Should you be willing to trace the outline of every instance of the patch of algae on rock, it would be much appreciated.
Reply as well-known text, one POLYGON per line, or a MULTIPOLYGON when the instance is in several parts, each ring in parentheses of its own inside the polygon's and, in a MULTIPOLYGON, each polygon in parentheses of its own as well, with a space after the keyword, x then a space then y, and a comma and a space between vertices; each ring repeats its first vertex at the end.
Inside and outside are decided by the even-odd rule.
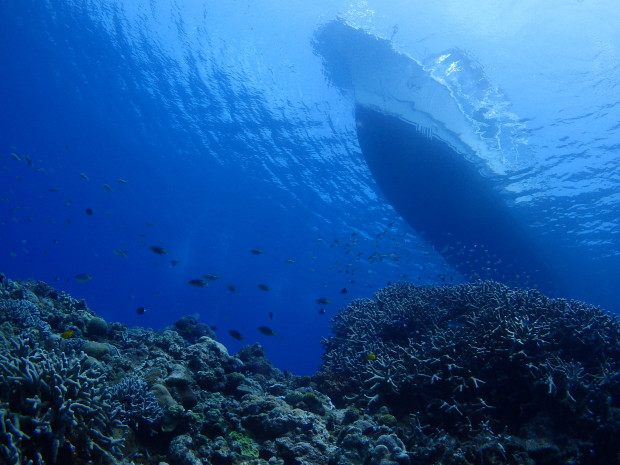
POLYGON ((246 457, 250 457, 259 458, 259 448, 257 443, 252 438, 246 430, 240 431, 234 431, 230 433, 230 437, 233 442, 233 450, 246 457))

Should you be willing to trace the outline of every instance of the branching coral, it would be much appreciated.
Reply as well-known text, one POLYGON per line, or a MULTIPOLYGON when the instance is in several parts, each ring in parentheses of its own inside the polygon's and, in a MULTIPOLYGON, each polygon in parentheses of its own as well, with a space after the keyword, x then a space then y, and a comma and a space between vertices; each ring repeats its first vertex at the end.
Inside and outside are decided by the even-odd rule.
MULTIPOLYGON (((491 424, 499 432, 506 430, 516 433, 546 415, 559 431, 567 437, 586 434, 587 440, 596 443, 619 429, 619 425, 605 424, 605 419, 615 418, 620 398, 620 323, 617 317, 581 302, 547 298, 537 291, 511 289, 495 282, 479 282, 460 286, 423 287, 400 283, 379 291, 373 300, 357 300, 334 317, 332 329, 333 335, 322 342, 326 349, 322 371, 324 387, 340 404, 376 407, 388 405, 400 416, 414 414, 431 427, 465 438, 483 424, 491 424)), ((606 448, 601 442, 599 450, 606 448)))
POLYGON ((17 299, 15 300, 0 300, 0 315, 2 319, 12 323, 19 328, 36 329, 41 333, 46 335, 50 334, 51 330, 50 326, 46 321, 42 320, 38 307, 30 301, 23 299, 17 299))
POLYGON ((163 412, 154 395, 149 389, 147 383, 137 376, 126 377, 110 389, 110 394, 112 402, 116 405, 121 406, 116 411, 115 417, 119 419, 125 424, 137 430, 140 426, 152 424, 162 417, 163 412))
POLYGON ((25 339, 0 340, 2 351, 0 358, 0 456, 1 462, 13 465, 30 463, 71 465, 88 461, 99 464, 114 463, 114 457, 120 456, 122 440, 115 438, 114 430, 124 426, 113 419, 114 414, 104 382, 102 372, 94 365, 88 367, 85 355, 69 355, 57 350, 47 351, 25 339))

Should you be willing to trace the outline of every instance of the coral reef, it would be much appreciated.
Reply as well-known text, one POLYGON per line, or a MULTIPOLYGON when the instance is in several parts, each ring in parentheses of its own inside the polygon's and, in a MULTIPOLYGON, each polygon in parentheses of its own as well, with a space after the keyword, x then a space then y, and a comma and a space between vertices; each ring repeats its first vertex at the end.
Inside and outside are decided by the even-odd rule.
POLYGON ((109 402, 109 395, 102 381, 103 374, 96 365, 87 363, 86 356, 67 355, 57 350, 48 351, 27 340, 18 338, 9 340, 2 339, 0 359, 0 455, 6 463, 15 465, 25 463, 76 464, 87 458, 94 463, 113 463, 113 457, 120 457, 122 439, 115 438, 115 428, 122 428, 121 424, 114 420, 115 410, 109 402))
POLYGON ((617 318, 595 307, 579 302, 548 298, 533 290, 515 290, 491 281, 458 286, 424 287, 400 283, 377 292, 374 300, 356 300, 334 318, 331 337, 323 341, 325 349, 321 388, 339 405, 373 409, 384 406, 409 429, 407 444, 427 444, 425 454, 438 455, 447 440, 456 441, 467 460, 474 461, 473 455, 482 453, 516 464, 526 456, 549 455, 552 448, 565 455, 558 463, 571 457, 581 462, 596 455, 600 462, 618 460, 618 447, 610 440, 620 434, 620 323, 617 318), (473 449, 471 453, 462 449, 464 443, 473 449))
POLYGON ((128 425, 137 430, 145 425, 150 425, 158 421, 163 415, 163 411, 161 407, 158 403, 154 393, 150 391, 147 383, 138 377, 134 376, 130 376, 125 378, 120 382, 109 389, 110 397, 114 405, 120 407, 115 415, 123 424, 128 425))
POLYGON ((48 335, 51 331, 50 325, 41 319, 39 310, 36 305, 29 301, 24 299, 8 300, 0 302, 0 316, 1 314, 4 322, 8 322, 17 327, 34 329, 48 335))
POLYGON ((356 300, 334 317, 331 336, 325 340, 324 365, 313 377, 298 377, 274 368, 259 344, 247 346, 231 356, 209 327, 190 316, 161 331, 132 328, 97 317, 85 304, 40 282, 16 282, 0 277, 0 462, 15 465, 97 464, 138 465, 287 465, 534 464, 620 464, 620 325, 616 317, 580 302, 549 299, 535 291, 510 289, 489 281, 460 286, 426 287, 398 284, 379 291, 373 300, 356 300))

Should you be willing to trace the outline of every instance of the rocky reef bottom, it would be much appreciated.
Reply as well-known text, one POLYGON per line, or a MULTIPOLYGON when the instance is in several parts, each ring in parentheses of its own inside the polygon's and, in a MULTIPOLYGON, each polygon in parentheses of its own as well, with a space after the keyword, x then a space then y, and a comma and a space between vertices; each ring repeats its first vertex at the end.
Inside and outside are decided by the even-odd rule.
POLYGON ((313 377, 299 377, 274 368, 258 344, 244 347, 233 357, 208 327, 187 316, 161 332, 131 327, 98 318, 84 303, 41 282, 16 282, 0 274, 0 463, 10 465, 146 464, 193 465, 265 464, 280 465, 325 464, 341 465, 486 464, 620 464, 620 323, 617 317, 581 302, 548 298, 533 290, 511 289, 491 281, 455 286, 417 286, 401 283, 382 289, 373 299, 355 300, 333 318, 332 334, 324 340, 324 364, 313 377))

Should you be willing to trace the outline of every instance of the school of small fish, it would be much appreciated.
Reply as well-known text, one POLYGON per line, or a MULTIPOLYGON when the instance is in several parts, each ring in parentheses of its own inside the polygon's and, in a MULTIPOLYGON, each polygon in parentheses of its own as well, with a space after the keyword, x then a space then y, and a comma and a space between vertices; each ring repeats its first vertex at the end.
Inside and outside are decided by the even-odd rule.
MULTIPOLYGON (((427 245, 413 246, 412 234, 402 231, 407 229, 404 223, 396 227, 394 223, 388 223, 373 238, 352 230, 347 238, 335 238, 330 241, 320 237, 308 248, 312 251, 311 259, 287 256, 276 257, 286 268, 282 273, 297 266, 307 267, 308 272, 317 272, 313 263, 322 254, 328 252, 338 257, 327 268, 337 273, 341 278, 336 282, 320 281, 326 294, 315 296, 315 303, 309 302, 311 308, 320 315, 327 314, 326 308, 336 299, 339 305, 346 303, 338 295, 354 298, 361 293, 355 291, 364 287, 362 274, 377 264, 402 262, 410 272, 398 274, 398 279, 413 281, 451 283, 455 281, 455 276, 447 272, 429 276, 422 264, 416 263, 416 257, 420 257, 420 247, 423 254, 440 254, 445 257, 462 256, 464 260, 481 260, 481 249, 463 250, 457 247, 436 251, 427 245)), ((241 292, 251 292, 246 285, 240 286, 234 282, 235 276, 223 276, 206 272, 199 276, 186 276, 188 286, 198 289, 216 289, 196 292, 220 292, 216 290, 224 289, 235 295, 241 292)), ((156 240, 145 243, 153 234, 139 233, 143 245, 150 253, 160 258, 152 257, 160 263, 162 259, 171 266, 178 266, 181 262, 175 255, 175 244, 156 240)), ((10 162, 21 163, 45 176, 50 170, 28 155, 18 153, 17 148, 13 147, 8 157, 10 162)), ((115 179, 99 181, 97 185, 108 196, 122 195, 123 186, 130 183, 129 179, 119 177, 115 179)), ((109 252, 123 260, 130 260, 140 252, 129 248, 126 243, 122 242, 109 252)), ((81 283, 90 283, 96 280, 94 276, 81 270, 75 274, 64 279, 81 283)), ((257 282, 254 288, 265 293, 277 294, 279 290, 278 283, 257 282)), ((276 253, 266 248, 255 248, 244 249, 260 261, 276 253)), ((86 185, 94 186, 96 175, 79 170, 77 177, 86 185)), ((19 218, 17 206, 14 217, 2 219, 2 226, 33 220, 33 217, 19 218)), ((97 217, 104 214, 104 210, 83 204, 82 215, 97 217)), ((64 189, 55 184, 45 188, 50 195, 63 195, 64 189)), ((276 332, 267 326, 258 326, 257 331, 264 336, 276 336, 276 332)), ((499 264, 490 257, 484 262, 476 263, 483 270, 499 264)), ((238 330, 230 329, 227 334, 233 339, 241 341, 245 338, 238 330)), ((68 207, 79 201, 67 195, 63 203, 68 207)), ((1 200, 8 202, 14 201, 11 192, 5 192, 1 200)), ((25 247, 20 251, 12 251, 9 255, 16 258, 20 253, 29 253, 25 247)), ((156 231, 156 223, 144 222, 144 226, 156 231)), ((145 315, 146 307, 138 307, 135 312, 139 315, 145 315)), ((368 353, 365 357, 370 361, 375 360, 376 354, 368 353)), ((68 329, 61 337, 70 338, 73 333, 68 329)), ((11 165, 4 165, 4 172, 12 172, 11 165)), ((265 316, 274 321, 274 311, 265 316)), ((66 223, 68 228, 73 219, 67 216, 66 223)), ((23 175, 19 175, 16 180, 23 181, 23 175)), ((465 279, 476 279, 476 276, 469 276, 465 279)), ((67 144, 65 150, 72 150, 67 144)), ((112 216, 109 211, 103 215, 112 216)), ((52 244, 58 243, 54 238, 52 244)), ((0 160, 5 157, 0 154, 0 160)))

